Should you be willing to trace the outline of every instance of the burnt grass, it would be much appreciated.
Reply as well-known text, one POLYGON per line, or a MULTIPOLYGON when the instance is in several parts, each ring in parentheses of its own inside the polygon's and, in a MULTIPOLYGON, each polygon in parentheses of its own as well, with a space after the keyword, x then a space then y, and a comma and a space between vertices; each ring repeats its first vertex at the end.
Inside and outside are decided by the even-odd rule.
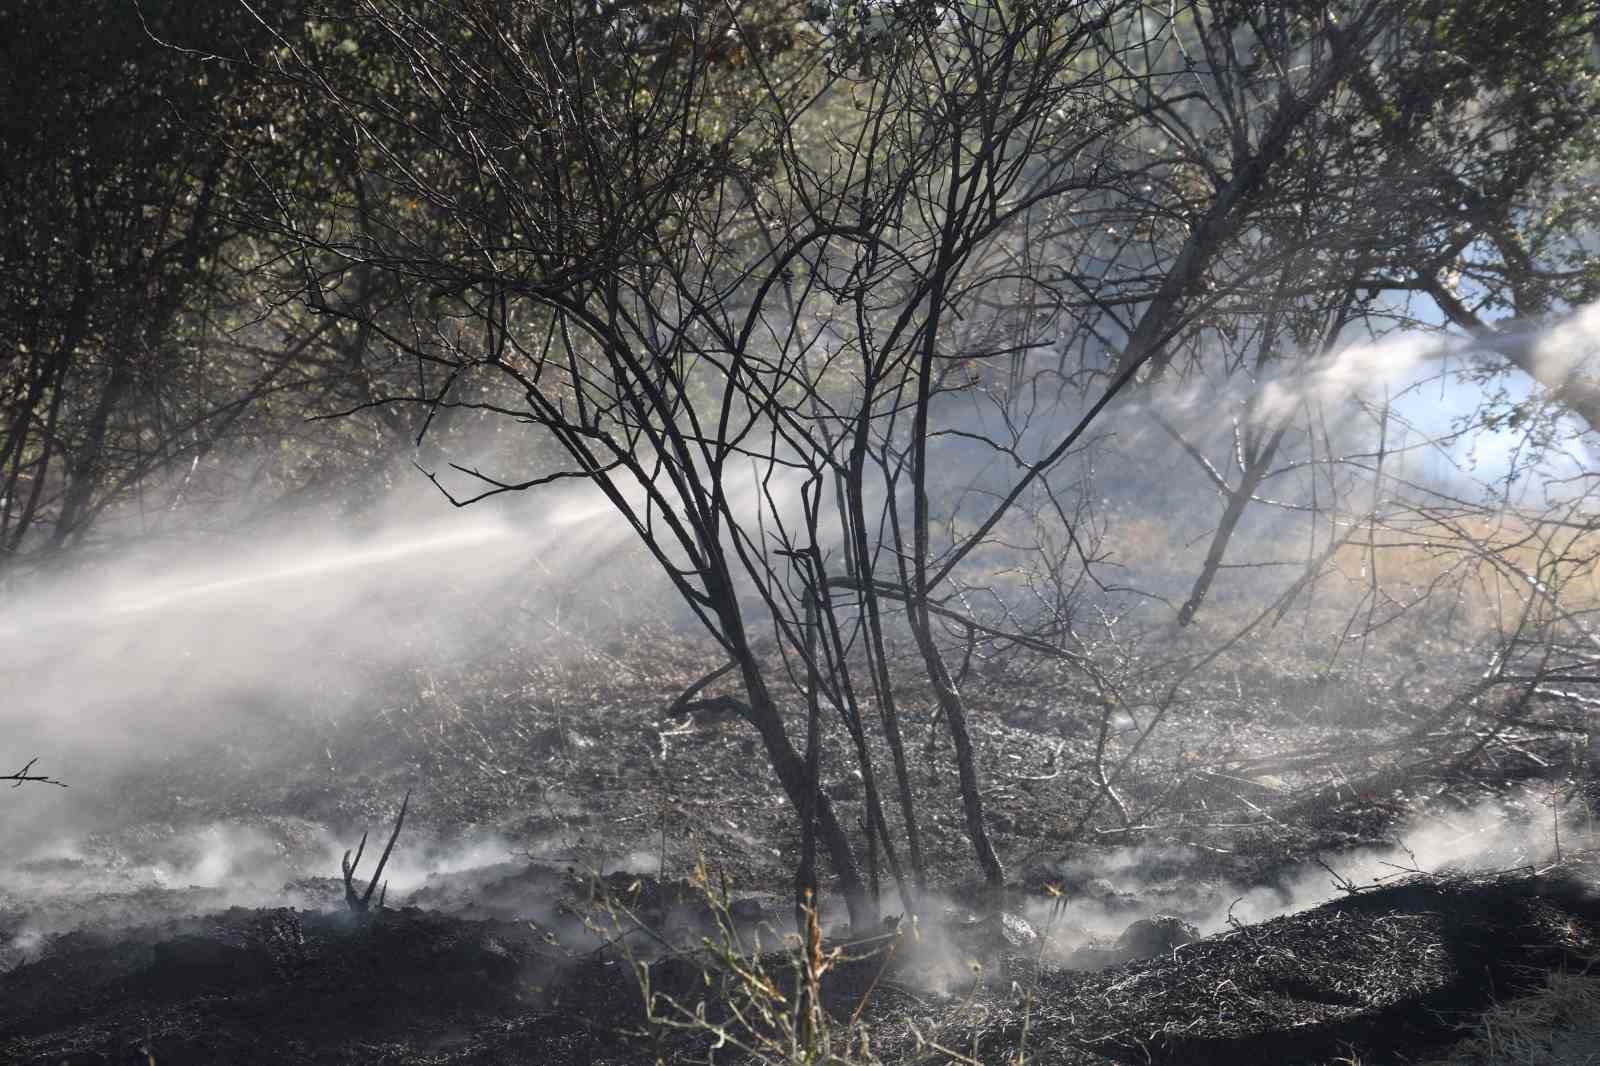
MULTIPOLYGON (((202 746, 92 785, 85 855, 14 872, 74 883, 69 893, 0 888, 0 1062, 32 1063, 619 1063, 742 1060, 699 1027, 649 1025, 639 984, 726 1025, 746 989, 695 944, 724 940, 763 963, 777 995, 794 996, 792 960, 778 949, 793 917, 791 887, 799 832, 747 724, 727 710, 672 714, 675 697, 718 663, 706 642, 663 625, 521 647, 379 683, 353 698, 233 722, 202 746), (494 839, 501 851, 474 869, 442 869, 366 921, 345 911, 337 865, 264 885, 243 855, 211 885, 98 883, 216 822, 250 828, 285 856, 312 855, 318 826, 351 845, 368 829, 380 843, 406 790, 414 793, 397 854, 423 866, 461 840, 494 839)), ((823 999, 839 1033, 855 1018, 883 1062, 945 1062, 936 1045, 984 1062, 1099 1063, 1416 1062, 1449 1047, 1476 1013, 1600 955, 1600 863, 1574 838, 1557 862, 1511 861, 1494 873, 1406 871, 1362 885, 1337 880, 1344 855, 1394 841, 1409 818, 1503 796, 1514 819, 1520 786, 1581 793, 1570 731, 1510 730, 1465 764, 1439 758, 1443 739, 1493 726, 1498 709, 1480 706, 1440 726, 1429 719, 1472 660, 1433 651, 1426 670, 1414 654, 1378 653, 1331 673, 1317 655, 1244 650, 1186 686, 1116 786, 1126 821, 1098 794, 1091 769, 1103 714, 1117 710, 1108 753, 1125 754, 1170 682, 1158 664, 1130 682, 1117 709, 1053 663, 980 660, 965 681, 995 839, 1010 876, 1005 907, 1035 928, 979 920, 978 886, 959 815, 951 750, 912 688, 903 713, 934 903, 843 953, 823 979, 823 999), (1092 898, 1118 924, 1165 913, 1199 922, 1250 888, 1282 892, 1320 860, 1339 898, 1251 925, 1233 921, 1143 958, 1102 930, 1065 942, 1050 925, 1053 901, 1092 898), (1115 861, 1125 875, 1114 889, 1094 876, 1115 861)), ((831 726, 824 785, 855 826, 863 799, 840 726, 831 726)), ((832 904, 822 911, 830 948, 850 941, 832 904)), ((884 873, 883 912, 903 910, 884 873)))

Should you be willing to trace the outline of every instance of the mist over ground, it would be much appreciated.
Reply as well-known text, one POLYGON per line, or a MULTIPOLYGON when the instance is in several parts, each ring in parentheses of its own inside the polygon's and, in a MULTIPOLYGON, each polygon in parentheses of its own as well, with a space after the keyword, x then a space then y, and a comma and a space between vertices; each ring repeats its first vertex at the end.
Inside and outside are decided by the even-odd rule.
POLYGON ((417 474, 359 521, 301 514, 221 533, 182 535, 97 558, 79 569, 28 583, 0 612, 0 722, 8 758, 38 756, 69 789, 21 789, 10 793, 0 840, 23 856, 74 829, 74 819, 117 804, 105 791, 126 772, 193 757, 268 761, 289 735, 326 727, 353 715, 377 715, 417 674, 525 636, 580 623, 587 612, 625 613, 628 603, 611 597, 627 584, 619 564, 645 578, 597 494, 556 488, 537 500, 488 501, 471 509, 454 510, 417 474))
MULTIPOLYGON (((611 628, 647 614, 693 632, 692 616, 671 606, 676 595, 597 491, 556 485, 454 509, 422 475, 412 472, 360 519, 299 514, 229 532, 163 538, 27 584, 1 614, 0 722, 13 763, 32 756, 71 789, 35 788, 10 792, 0 845, 36 867, 9 882, 14 892, 103 890, 107 857, 88 854, 84 842, 116 814, 115 782, 193 758, 268 762, 288 735, 312 735, 352 716, 373 716, 431 667, 541 634, 543 654, 560 654, 565 629, 578 655, 581 631, 598 619, 611 628), (50 860, 80 861, 66 882, 50 860)), ((1146 594, 1178 599, 1195 572, 1219 502, 1190 452, 1152 416, 1225 467, 1235 428, 1193 382, 1120 406, 1062 483, 1092 499, 1105 529, 1108 568, 1132 594, 1110 594, 1103 604, 1161 621, 1169 609, 1146 594), (1135 529, 1160 529, 1164 547, 1120 541, 1135 529)), ((1399 394, 1390 407, 1446 466, 1449 476, 1419 479, 1445 493, 1503 493, 1509 468, 1458 469, 1449 405, 1430 406, 1429 389, 1455 389, 1448 376, 1418 378, 1439 357, 1437 340, 1401 337, 1375 345, 1350 345, 1300 379, 1271 381, 1260 394, 1270 406, 1313 402, 1337 415, 1337 442, 1346 456, 1375 448, 1374 394, 1399 394)), ((223 890, 214 902, 260 903, 295 877, 331 874, 353 827, 306 824, 290 833, 201 818, 149 854, 117 870, 126 887, 165 885, 223 890)), ((1345 857, 1352 882, 1399 868, 1549 859, 1549 825, 1508 820, 1499 804, 1487 803, 1456 822, 1421 822, 1400 834, 1405 845, 1345 857)), ((478 857, 494 864, 540 845, 471 833, 460 840, 422 840, 400 850, 391 868, 398 895, 478 857)), ((946 438, 938 446, 950 517, 983 500, 994 457, 968 438, 946 438)), ((1327 871, 1312 866, 1271 890, 1238 886, 1233 918, 1251 921, 1318 903, 1331 893, 1327 871)), ((1295 552, 1302 520, 1291 510, 1263 508, 1249 516, 1233 546, 1238 558, 1257 559, 1295 552)), ((1103 878, 1120 891, 1135 891, 1154 853, 1134 848, 1061 865, 1063 876, 1103 878)), ((1247 569, 1218 582, 1215 601, 1260 606, 1283 583, 1247 569)), ((1079 416, 1084 404, 1065 398, 1035 421, 1023 449, 1042 450, 1079 416)), ((1070 903, 1068 925, 1104 934, 1123 918, 1084 897, 1070 903)), ((1596 341, 1590 312, 1553 331, 1563 354, 1596 341)), ((969 398, 952 406, 943 425, 977 434, 993 431, 969 398)), ((1272 485, 1273 499, 1294 504, 1318 471, 1272 485)), ((794 507, 793 498, 770 488, 765 499, 751 489, 738 508, 794 507)), ((990 590, 1001 598, 1027 594, 1004 570, 1002 552, 990 590)), ((1509 431, 1502 445, 1478 433, 1472 448, 1509 451, 1516 446, 1509 431)), ((1244 412, 1253 391, 1236 387, 1223 409, 1244 412)), ((653 864, 652 852, 635 852, 639 870, 653 864)), ((1202 924, 1220 929, 1226 916, 1215 912, 1202 924)))

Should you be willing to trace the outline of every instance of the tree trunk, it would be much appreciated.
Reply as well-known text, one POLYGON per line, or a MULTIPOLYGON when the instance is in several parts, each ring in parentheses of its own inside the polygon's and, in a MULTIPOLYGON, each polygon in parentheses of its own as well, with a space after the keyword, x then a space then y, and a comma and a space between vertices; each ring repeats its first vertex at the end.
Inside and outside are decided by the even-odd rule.
POLYGON ((964 702, 934 641, 925 610, 919 599, 911 604, 912 626, 954 746, 966 828, 988 888, 997 893, 1004 885, 1004 870, 987 832, 972 743, 965 713, 964 702))
POLYGON ((867 929, 876 923, 877 917, 866 891, 852 847, 825 792, 811 789, 805 762, 793 747, 758 668, 747 651, 740 650, 739 659, 749 701, 748 718, 763 739, 768 758, 796 811, 803 817, 813 803, 817 837, 828 851, 839 880, 839 889, 845 898, 852 925, 859 929, 867 929))

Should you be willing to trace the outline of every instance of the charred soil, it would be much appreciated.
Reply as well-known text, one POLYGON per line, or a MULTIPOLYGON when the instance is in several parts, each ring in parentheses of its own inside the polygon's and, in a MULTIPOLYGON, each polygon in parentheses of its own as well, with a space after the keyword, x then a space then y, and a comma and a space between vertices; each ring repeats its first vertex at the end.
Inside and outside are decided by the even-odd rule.
MULTIPOLYGON (((100 794, 94 831, 55 856, 16 862, 0 890, 0 1060, 20 1063, 620 1063, 739 1059, 733 1048, 714 1050, 714 1028, 749 1016, 749 984, 729 969, 730 957, 764 958, 774 1002, 793 1004, 801 983, 783 940, 794 925, 790 878, 799 835, 748 726, 734 714, 671 714, 673 699, 709 668, 705 646, 665 628, 592 643, 580 658, 535 649, 389 682, 368 713, 334 719, 302 712, 287 741, 267 748, 219 736, 211 748, 80 789, 100 794), (415 789, 386 910, 368 918, 345 911, 335 855, 368 828, 379 837, 406 789, 415 789), (651 991, 707 1019, 683 1029, 648 1024, 640 978, 651 991), (195 854, 221 834, 232 842, 224 859, 195 854)), ((1557 862, 1530 842, 1555 814, 1528 803, 1530 782, 1555 797, 1572 762, 1560 731, 1500 733, 1470 766, 1428 759, 1424 698, 1391 661, 1340 679, 1243 662, 1190 690, 1124 768, 1111 806, 1092 773, 1104 708, 1049 667, 975 674, 966 681, 992 822, 1011 877, 1002 915, 984 917, 954 795, 954 770, 928 708, 906 711, 934 894, 918 919, 893 919, 857 945, 825 902, 823 1000, 840 1026, 862 1026, 881 1060, 1013 1062, 1021 1048, 1034 1063, 1419 1061, 1453 1043, 1476 1014, 1600 955, 1596 865, 1575 827, 1557 862), (1511 828, 1497 873, 1392 868, 1377 878, 1344 879, 1355 849, 1397 844, 1409 818, 1468 810, 1489 797, 1511 828), (1247 892, 1277 903, 1268 921, 1228 909, 1247 892), (1307 869, 1323 869, 1321 904, 1302 898, 1307 869)), ((841 809, 858 816, 862 791, 834 735, 824 784, 841 809)), ((1147 705, 1117 707, 1112 747, 1126 753, 1151 723, 1147 705)), ((884 873, 884 911, 901 909, 884 873)))

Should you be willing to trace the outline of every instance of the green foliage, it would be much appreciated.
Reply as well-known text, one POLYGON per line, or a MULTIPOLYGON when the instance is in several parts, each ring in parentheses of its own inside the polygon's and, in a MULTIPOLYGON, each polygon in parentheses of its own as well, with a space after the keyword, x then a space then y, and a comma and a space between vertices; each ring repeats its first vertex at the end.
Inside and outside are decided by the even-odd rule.
POLYGON ((205 382, 208 341, 201 323, 218 290, 217 255, 234 233, 222 207, 237 171, 222 142, 208 136, 219 117, 217 106, 237 89, 237 71, 219 63, 195 71, 189 57, 159 42, 155 36, 181 17, 185 32, 203 36, 217 29, 216 11, 150 11, 112 2, 71 6, 26 2, 8 7, 4 20, 4 102, 0 104, 0 216, 0 541, 0 572, 32 549, 59 550, 81 540, 100 511, 122 500, 147 475, 191 454, 237 397, 212 395, 205 382))

